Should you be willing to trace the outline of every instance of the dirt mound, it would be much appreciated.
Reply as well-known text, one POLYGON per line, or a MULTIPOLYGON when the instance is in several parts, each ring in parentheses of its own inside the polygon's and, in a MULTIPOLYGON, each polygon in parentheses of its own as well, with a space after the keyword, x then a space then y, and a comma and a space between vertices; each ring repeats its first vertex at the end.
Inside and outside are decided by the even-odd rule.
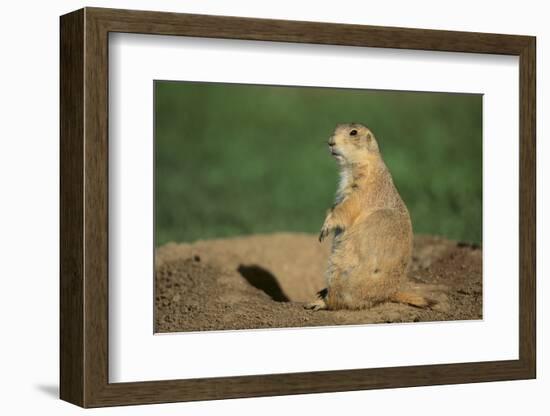
POLYGON ((415 236, 412 266, 409 275, 411 289, 422 287, 438 303, 431 309, 421 309, 389 302, 363 311, 309 311, 303 309, 303 304, 313 299, 316 292, 325 287, 323 275, 329 252, 329 243, 319 244, 315 235, 292 233, 280 233, 216 240, 201 241, 191 244, 166 244, 156 250, 155 314, 156 332, 293 327, 390 322, 407 322, 482 319, 482 254, 480 248, 436 237, 415 236))

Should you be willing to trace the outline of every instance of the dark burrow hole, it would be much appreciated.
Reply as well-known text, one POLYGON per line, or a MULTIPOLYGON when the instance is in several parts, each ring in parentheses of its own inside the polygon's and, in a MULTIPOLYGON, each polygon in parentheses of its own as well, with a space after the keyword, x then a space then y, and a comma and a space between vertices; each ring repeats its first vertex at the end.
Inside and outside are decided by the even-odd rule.
POLYGON ((284 292, 279 284, 279 283, 274 275, 263 267, 256 265, 240 265, 237 270, 250 284, 256 288, 261 290, 269 296, 275 301, 280 302, 289 302, 290 300, 284 292))

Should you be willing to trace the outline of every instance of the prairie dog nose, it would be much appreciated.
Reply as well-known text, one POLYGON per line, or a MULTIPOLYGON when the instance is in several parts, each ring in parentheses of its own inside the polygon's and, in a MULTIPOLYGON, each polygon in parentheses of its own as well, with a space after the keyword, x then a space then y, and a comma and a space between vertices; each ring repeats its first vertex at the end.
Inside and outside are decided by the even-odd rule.
POLYGON ((333 138, 331 138, 333 137, 329 138, 328 145, 329 147, 333 147, 335 144, 335 142, 333 138))

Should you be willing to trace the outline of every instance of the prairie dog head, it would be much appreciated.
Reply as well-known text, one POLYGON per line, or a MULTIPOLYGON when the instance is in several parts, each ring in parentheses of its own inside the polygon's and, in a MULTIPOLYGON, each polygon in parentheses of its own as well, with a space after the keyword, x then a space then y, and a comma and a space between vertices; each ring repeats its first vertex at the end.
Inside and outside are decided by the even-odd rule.
POLYGON ((332 155, 337 159, 340 164, 348 164, 362 161, 370 157, 379 155, 379 148, 373 133, 364 125, 356 123, 346 123, 344 124, 338 124, 328 141, 329 150, 332 155))

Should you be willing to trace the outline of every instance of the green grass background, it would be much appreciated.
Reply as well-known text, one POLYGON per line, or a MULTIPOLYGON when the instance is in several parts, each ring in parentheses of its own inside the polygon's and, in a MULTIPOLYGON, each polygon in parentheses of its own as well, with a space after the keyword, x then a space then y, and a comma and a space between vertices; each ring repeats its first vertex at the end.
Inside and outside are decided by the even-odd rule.
POLYGON ((156 245, 172 241, 184 241, 279 231, 318 232, 326 210, 331 206, 338 181, 337 164, 329 155, 326 142, 337 123, 360 122, 369 126, 376 136, 395 183, 410 211, 415 233, 435 234, 458 240, 481 243, 482 229, 482 95, 380 91, 155 81, 155 197, 156 245))

